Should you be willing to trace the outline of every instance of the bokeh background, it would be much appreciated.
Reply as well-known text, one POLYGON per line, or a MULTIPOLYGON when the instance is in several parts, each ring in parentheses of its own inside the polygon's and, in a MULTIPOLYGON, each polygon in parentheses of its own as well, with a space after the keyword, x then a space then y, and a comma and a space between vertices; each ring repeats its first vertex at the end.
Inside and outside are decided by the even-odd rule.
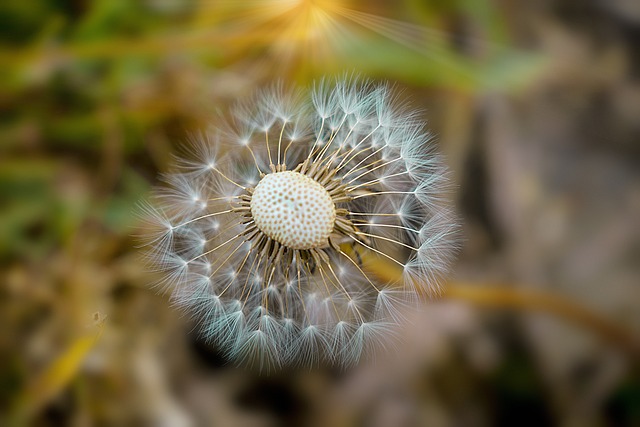
POLYGON ((0 425, 33 426, 632 426, 640 425, 639 339, 640 335, 640 3, 633 0, 219 0, 25 0, 0 2, 0 425), (171 164, 172 156, 194 131, 206 129, 235 101, 276 80, 304 86, 325 75, 347 73, 394 83, 398 96, 423 112, 451 169, 454 188, 450 197, 462 223, 461 249, 443 295, 426 304, 403 335, 403 348, 394 356, 344 372, 329 368, 262 374, 228 366, 216 349, 201 341, 189 317, 173 308, 168 298, 152 289, 133 237, 140 227, 134 208, 171 164))

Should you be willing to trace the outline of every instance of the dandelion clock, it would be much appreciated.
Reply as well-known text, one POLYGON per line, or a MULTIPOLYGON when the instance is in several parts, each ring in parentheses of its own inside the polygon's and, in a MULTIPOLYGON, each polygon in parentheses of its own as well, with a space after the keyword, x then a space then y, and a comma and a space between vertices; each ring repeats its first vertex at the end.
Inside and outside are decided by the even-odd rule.
POLYGON ((437 291, 438 281, 446 269, 452 250, 453 221, 442 200, 446 180, 443 165, 430 143, 430 137, 418 115, 399 105, 387 86, 342 79, 332 83, 322 81, 307 91, 289 91, 280 86, 259 93, 232 110, 226 123, 217 123, 208 133, 192 138, 188 151, 142 211, 147 223, 143 238, 150 266, 163 274, 161 285, 169 291, 176 304, 189 310, 199 322, 202 333, 233 362, 253 364, 261 368, 326 363, 342 366, 352 365, 387 343, 402 323, 407 310, 423 296, 437 291), (378 262, 404 272, 395 278, 375 273, 371 267, 378 262))

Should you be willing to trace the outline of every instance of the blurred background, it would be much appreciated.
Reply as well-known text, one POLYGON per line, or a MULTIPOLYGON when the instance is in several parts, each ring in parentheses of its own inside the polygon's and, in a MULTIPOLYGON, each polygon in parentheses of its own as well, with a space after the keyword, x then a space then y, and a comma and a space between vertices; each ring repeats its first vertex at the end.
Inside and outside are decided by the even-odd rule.
POLYGON ((234 0, 44 0, 0 2, 0 425, 21 426, 640 426, 640 380, 638 343, 640 329, 640 2, 633 0, 234 0), (228 366, 216 349, 201 341, 190 319, 149 286, 153 281, 141 262, 134 238, 139 222, 133 211, 172 162, 172 154, 195 131, 204 129, 233 102, 278 79, 290 84, 309 85, 317 78, 347 72, 395 84, 397 95, 422 111, 451 170, 455 188, 450 197, 462 222, 461 249, 443 296, 427 304, 404 333, 401 354, 344 372, 326 367, 261 375, 228 366))

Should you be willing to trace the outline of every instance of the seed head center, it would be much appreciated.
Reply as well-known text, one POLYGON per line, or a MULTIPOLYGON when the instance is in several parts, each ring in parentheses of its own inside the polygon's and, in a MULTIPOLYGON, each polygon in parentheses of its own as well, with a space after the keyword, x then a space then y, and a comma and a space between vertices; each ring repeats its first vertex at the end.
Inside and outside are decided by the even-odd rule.
POLYGON ((301 173, 293 171, 285 171, 265 175, 254 189, 250 205, 251 213, 256 225, 264 234, 291 249, 309 249, 326 246, 328 242, 328 238, 333 230, 336 217, 335 205, 330 195, 323 186, 311 178, 301 173))

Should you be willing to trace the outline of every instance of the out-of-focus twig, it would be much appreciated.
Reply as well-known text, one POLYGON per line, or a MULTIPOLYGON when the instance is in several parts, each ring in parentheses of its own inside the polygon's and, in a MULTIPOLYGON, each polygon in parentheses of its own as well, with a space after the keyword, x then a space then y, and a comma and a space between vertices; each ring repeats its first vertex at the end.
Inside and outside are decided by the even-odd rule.
POLYGON ((96 322, 95 329, 85 335, 79 337, 72 342, 67 349, 60 354, 48 367, 19 393, 15 402, 9 420, 9 424, 15 426, 29 425, 29 417, 36 413, 70 383, 78 372, 83 362, 102 334, 103 328, 102 320, 96 322))
MULTIPOLYGON (((550 292, 538 289, 515 287, 504 284, 448 282, 433 298, 438 299, 460 300, 481 306, 543 312, 562 318, 593 332, 608 342, 617 346, 635 357, 640 357, 640 339, 630 331, 586 307, 566 297, 550 292)), ((402 274, 400 267, 369 252, 359 251, 359 255, 369 270, 381 279, 394 283, 401 283, 402 274)))
POLYGON ((640 357, 640 341, 631 332, 584 306, 557 294, 537 289, 526 289, 511 287, 507 285, 498 285, 482 283, 464 283, 452 282, 447 284, 442 294, 442 298, 464 300, 481 306, 511 308, 546 312, 573 322, 594 332, 606 340, 635 355, 640 357))

